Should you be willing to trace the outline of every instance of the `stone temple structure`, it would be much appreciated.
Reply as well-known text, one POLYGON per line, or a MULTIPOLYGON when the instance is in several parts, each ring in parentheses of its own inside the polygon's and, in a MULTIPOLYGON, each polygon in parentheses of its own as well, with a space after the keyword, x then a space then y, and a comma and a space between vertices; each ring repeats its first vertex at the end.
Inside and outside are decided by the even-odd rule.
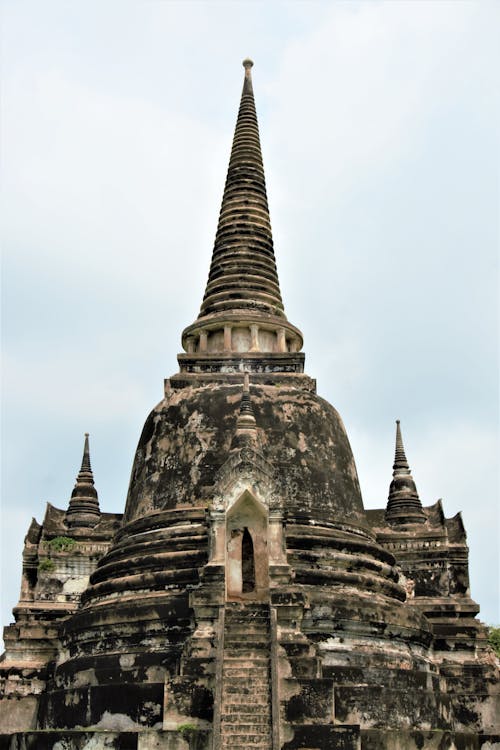
POLYGON ((199 316, 183 331, 178 373, 165 381, 164 397, 147 417, 137 448, 123 516, 100 511, 86 438, 82 465, 66 511, 48 505, 43 523, 32 522, 25 539, 20 600, 14 611, 15 623, 5 629, 6 650, 0 662, 0 747, 12 750, 153 750, 300 750, 489 750, 500 747, 499 669, 469 591, 468 550, 461 517, 446 518, 441 502, 424 508, 408 465, 398 421, 393 475, 386 508, 364 510, 353 456, 341 418, 332 406, 316 394, 316 382, 304 373, 303 335, 285 316, 275 261, 249 60, 244 61, 245 77, 208 280, 199 316))

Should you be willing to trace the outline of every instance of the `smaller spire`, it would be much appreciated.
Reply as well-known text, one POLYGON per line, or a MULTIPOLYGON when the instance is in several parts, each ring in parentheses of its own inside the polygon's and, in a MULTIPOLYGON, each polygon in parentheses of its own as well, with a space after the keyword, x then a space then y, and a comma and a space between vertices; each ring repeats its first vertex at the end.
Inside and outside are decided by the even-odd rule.
POLYGON ((68 527, 72 528, 87 527, 93 527, 100 521, 100 511, 97 491, 94 485, 94 479, 90 461, 89 438, 89 434, 85 432, 84 451, 80 471, 79 471, 66 514, 66 520, 68 527))
POLYGON ((240 407, 236 425, 236 429, 231 448, 239 447, 249 442, 253 442, 256 436, 257 427, 252 403, 250 394, 249 373, 245 371, 244 375, 243 390, 240 403, 240 407))
POLYGON ((397 524, 422 523, 427 519, 420 501, 416 486, 410 471, 404 448, 400 425, 400 420, 396 420, 396 438, 395 457, 393 467, 393 478, 389 490, 388 502, 385 515, 388 522, 397 524))

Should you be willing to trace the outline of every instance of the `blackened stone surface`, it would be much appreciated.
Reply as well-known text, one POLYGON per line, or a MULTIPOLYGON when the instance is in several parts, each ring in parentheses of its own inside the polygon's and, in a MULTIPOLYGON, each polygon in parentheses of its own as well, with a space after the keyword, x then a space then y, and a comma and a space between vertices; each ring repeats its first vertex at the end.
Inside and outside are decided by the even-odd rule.
POLYGON ((351 726, 347 727, 328 725, 304 725, 294 727, 294 738, 282 746, 283 750, 298 750, 301 748, 307 748, 307 750, 339 750, 359 750, 359 741, 360 731, 358 726, 351 726))
POLYGON ((482 744, 478 735, 458 732, 438 731, 410 731, 398 730, 398 731, 370 729, 361 731, 361 750, 481 750, 482 744))
MULTIPOLYGON (((250 391, 258 432, 259 449, 274 468, 281 485, 289 517, 322 520, 338 524, 347 523, 362 527, 366 525, 356 469, 344 426, 335 409, 313 393, 284 386, 251 386, 250 391)), ((226 459, 235 428, 241 394, 241 386, 216 386, 210 384, 200 388, 189 387, 171 392, 149 415, 139 442, 134 463, 124 519, 127 522, 155 511, 182 506, 189 507, 209 499, 218 471, 226 459)))

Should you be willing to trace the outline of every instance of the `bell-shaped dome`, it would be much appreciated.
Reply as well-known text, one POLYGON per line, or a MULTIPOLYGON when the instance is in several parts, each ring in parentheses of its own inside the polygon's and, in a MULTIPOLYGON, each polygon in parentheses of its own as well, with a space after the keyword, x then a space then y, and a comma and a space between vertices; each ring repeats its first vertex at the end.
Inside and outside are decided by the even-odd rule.
MULTIPOLYGON (((365 526, 364 513, 355 464, 344 426, 336 410, 310 390, 276 385, 251 385, 252 405, 257 427, 257 443, 262 454, 273 467, 282 495, 286 518, 304 518, 336 525, 365 526)), ((175 390, 151 412, 144 427, 135 456, 124 519, 126 523, 155 512, 210 503, 215 489, 218 471, 227 458, 236 425, 242 385, 222 385, 213 383, 200 387, 187 387, 175 390)))

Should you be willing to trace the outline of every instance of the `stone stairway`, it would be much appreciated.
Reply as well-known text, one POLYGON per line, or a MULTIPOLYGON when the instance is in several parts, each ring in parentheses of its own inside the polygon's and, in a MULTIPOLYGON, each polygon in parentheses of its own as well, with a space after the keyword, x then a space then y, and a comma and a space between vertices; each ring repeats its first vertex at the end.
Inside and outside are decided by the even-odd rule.
POLYGON ((270 624, 269 605, 260 603, 248 602, 240 603, 232 602, 225 605, 224 648, 222 670, 221 733, 221 750, 246 750, 253 748, 260 750, 272 750, 271 672, 270 653, 270 624))

